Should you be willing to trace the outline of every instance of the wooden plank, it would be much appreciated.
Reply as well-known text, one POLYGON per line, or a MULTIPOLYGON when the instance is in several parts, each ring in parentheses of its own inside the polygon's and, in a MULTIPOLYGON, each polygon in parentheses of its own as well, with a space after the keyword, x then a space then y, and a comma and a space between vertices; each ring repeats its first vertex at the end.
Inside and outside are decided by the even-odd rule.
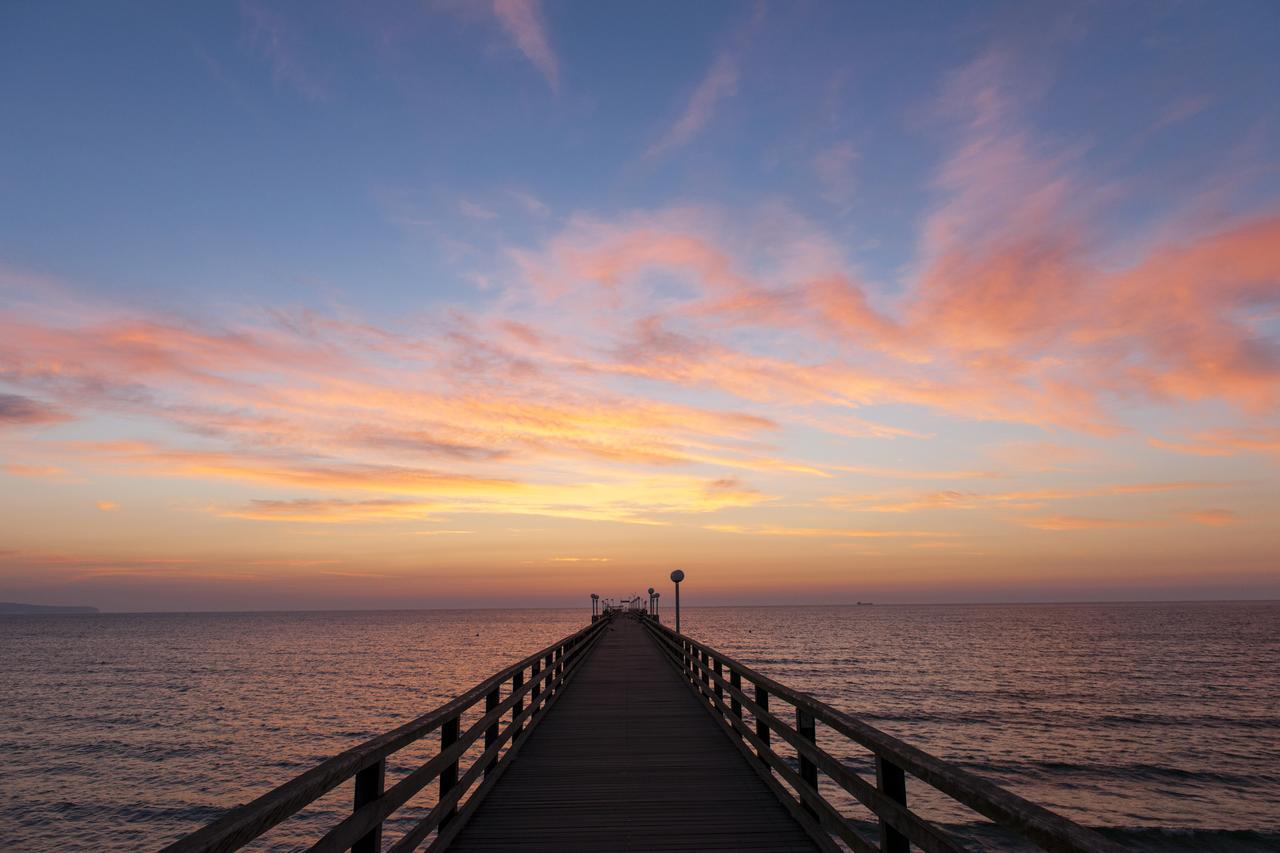
POLYGON ((450 851, 527 851, 680 850, 815 851, 815 845, 721 731, 635 619, 616 618, 555 709, 529 737, 519 760, 513 763, 449 846, 450 851))

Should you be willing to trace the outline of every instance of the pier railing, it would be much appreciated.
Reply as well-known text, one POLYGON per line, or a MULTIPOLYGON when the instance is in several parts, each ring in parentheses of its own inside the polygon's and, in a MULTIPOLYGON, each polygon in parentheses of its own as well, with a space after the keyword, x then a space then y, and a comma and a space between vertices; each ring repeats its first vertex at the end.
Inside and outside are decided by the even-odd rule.
POLYGON ((646 617, 642 621, 712 713, 753 760, 752 765, 788 809, 824 849, 840 850, 832 835, 856 853, 906 853, 912 844, 927 853, 949 853, 969 849, 952 835, 910 809, 907 804, 907 776, 915 778, 1045 850, 1067 853, 1119 853, 1121 848, 1083 826, 1020 797, 984 779, 910 745, 824 703, 810 695, 792 689, 715 650, 646 617), (856 832, 850 820, 818 792, 818 773, 822 773, 873 813, 878 821, 878 846, 856 832), (818 744, 818 722, 840 741, 853 741, 873 753, 877 784, 873 785, 818 744), (789 762, 771 747, 775 736, 794 748, 799 762, 789 762))
POLYGON ((423 819, 387 849, 396 853, 414 850, 436 830, 434 847, 445 847, 513 760, 528 734, 540 721, 608 625, 607 617, 500 671, 439 708, 331 758, 247 804, 234 808, 207 826, 165 847, 161 853, 210 853, 235 850, 262 835, 349 779, 353 780, 352 813, 330 829, 308 849, 315 851, 381 852, 383 822, 433 781, 439 780, 439 799, 423 819), (390 786, 384 787, 388 757, 438 730, 440 747, 437 754, 390 786), (474 745, 482 742, 484 750, 459 777, 460 761, 474 745), (461 732, 462 717, 483 702, 484 714, 461 732), (459 801, 479 780, 479 785, 460 808, 459 801))

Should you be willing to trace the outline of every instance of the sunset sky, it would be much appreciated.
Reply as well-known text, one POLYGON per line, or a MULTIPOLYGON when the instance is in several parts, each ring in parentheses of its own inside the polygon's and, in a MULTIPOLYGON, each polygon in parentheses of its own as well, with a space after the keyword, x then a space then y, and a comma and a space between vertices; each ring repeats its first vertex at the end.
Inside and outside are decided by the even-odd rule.
POLYGON ((5 3, 0 30, 0 600, 94 605, 111 610, 556 605, 639 591, 683 567, 689 604, 1280 597, 1280 3, 923 4, 482 2, 244 3, 5 3))

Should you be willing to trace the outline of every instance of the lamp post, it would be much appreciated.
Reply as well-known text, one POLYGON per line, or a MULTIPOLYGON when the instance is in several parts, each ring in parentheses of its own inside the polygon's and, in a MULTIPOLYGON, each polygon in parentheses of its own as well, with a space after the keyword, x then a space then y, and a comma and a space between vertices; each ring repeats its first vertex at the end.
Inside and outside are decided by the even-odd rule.
POLYGON ((650 587, 648 589, 648 612, 651 617, 656 615, 654 598, 655 594, 654 588, 650 587))
POLYGON ((590 595, 592 603, 592 622, 596 621, 598 617, 600 595, 594 593, 590 595))
POLYGON ((680 584, 686 576, 682 570, 677 569, 672 572, 670 576, 675 585, 676 600, 675 607, 675 630, 677 634, 681 634, 680 621, 680 584))

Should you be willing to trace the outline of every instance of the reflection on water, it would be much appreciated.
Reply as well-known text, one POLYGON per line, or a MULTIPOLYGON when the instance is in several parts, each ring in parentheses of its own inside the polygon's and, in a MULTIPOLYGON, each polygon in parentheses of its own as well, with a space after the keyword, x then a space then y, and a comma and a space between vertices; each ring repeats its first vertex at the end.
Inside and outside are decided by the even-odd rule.
MULTIPOLYGON (((1086 824, 1118 828, 1113 837, 1135 848, 1264 850, 1280 844, 1280 604, 1124 605, 688 608, 683 618, 685 631, 760 670, 1086 824)), ((0 665, 8 700, 2 712, 0 834, 8 849, 136 849, 172 839, 345 747, 426 711, 514 660, 583 626, 590 611, 577 610, 352 612, 344 613, 45 616, 0 618, 0 665)), ((270 835, 263 848, 293 849, 350 808, 345 785, 270 835)), ((973 816, 916 786, 909 787, 912 801, 928 815, 975 833, 973 816)), ((871 771, 864 750, 823 741, 862 773, 871 771)))

